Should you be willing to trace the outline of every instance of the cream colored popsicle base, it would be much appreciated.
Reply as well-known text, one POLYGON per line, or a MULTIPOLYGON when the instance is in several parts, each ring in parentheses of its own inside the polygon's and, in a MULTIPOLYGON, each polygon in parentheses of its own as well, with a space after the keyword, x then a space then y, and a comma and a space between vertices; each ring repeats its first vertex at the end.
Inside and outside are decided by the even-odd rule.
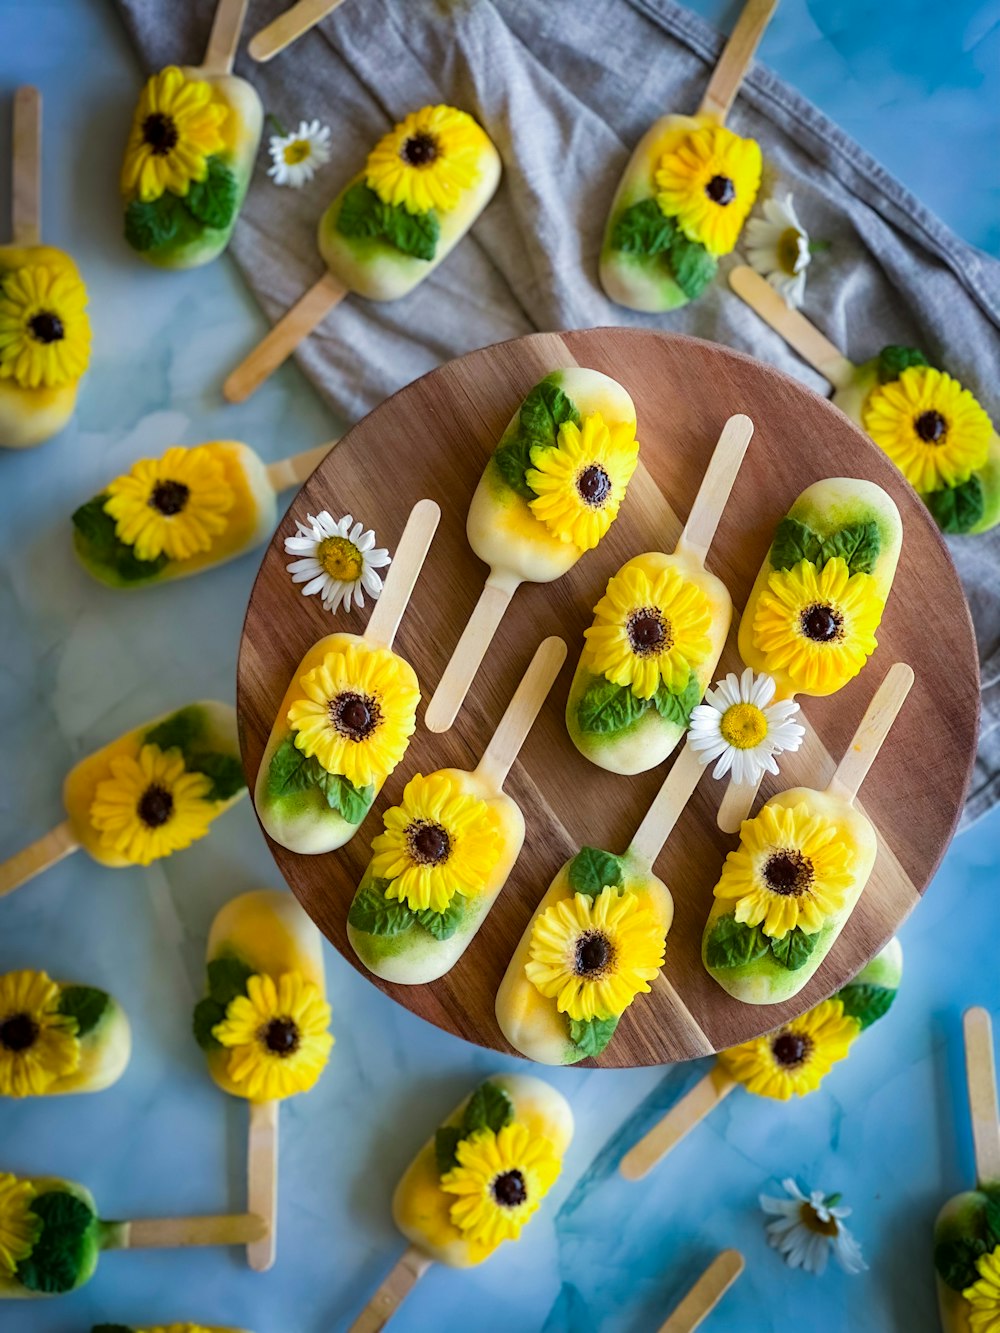
POLYGON ((660 1328, 658 1333, 692 1333, 715 1308, 724 1295, 744 1270, 745 1262, 741 1252, 731 1249, 720 1253, 660 1328))
MULTIPOLYGON (((94 1028, 80 1038, 80 1063, 75 1071, 56 1080, 45 1092, 44 1096, 99 1092, 111 1086, 122 1076, 129 1062, 132 1049, 132 1037, 130 1025, 124 1010, 113 997, 109 996, 107 1006, 94 1028)), ((61 981, 62 986, 75 984, 61 981)))
POLYGON ((265 63, 284 50, 341 5, 345 0, 299 0, 287 10, 253 36, 248 44, 248 54, 258 63, 265 63))
POLYGON ((379 1333, 391 1319, 410 1292, 434 1262, 414 1246, 410 1246, 403 1254, 383 1281, 363 1311, 350 1327, 350 1333, 379 1333))

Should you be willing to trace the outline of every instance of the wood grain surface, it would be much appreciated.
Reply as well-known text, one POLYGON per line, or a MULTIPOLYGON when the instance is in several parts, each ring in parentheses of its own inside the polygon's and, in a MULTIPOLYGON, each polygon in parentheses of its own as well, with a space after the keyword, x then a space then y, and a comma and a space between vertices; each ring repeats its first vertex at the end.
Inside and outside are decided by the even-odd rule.
MULTIPOLYGON (((376 529, 379 543, 394 548, 413 502, 428 495, 442 508, 442 521, 395 645, 416 669, 424 697, 412 746, 353 841, 335 853, 309 858, 271 845, 279 870, 319 927, 353 965, 360 967, 346 939, 346 914, 385 806, 397 802, 409 776, 447 766, 473 768, 541 638, 558 632, 569 643, 569 658, 509 778, 507 789, 524 811, 528 834, 519 860, 485 924, 453 971, 430 986, 404 987, 373 981, 411 1011, 463 1038, 506 1052, 493 1012, 496 989, 529 916, 561 864, 584 842, 623 851, 670 766, 634 777, 613 776, 589 764, 571 745, 563 723, 567 690, 593 608, 617 567, 640 551, 672 550, 725 419, 747 412, 757 429, 706 563, 729 587, 737 613, 742 608, 777 523, 802 488, 827 475, 868 477, 892 493, 904 521, 903 552, 873 658, 859 676, 834 697, 803 701, 809 731, 801 752, 783 757, 780 779, 766 778, 760 799, 793 785, 824 787, 888 666, 901 659, 913 666, 917 682, 858 799, 879 832, 880 852, 872 877, 843 934, 809 985, 788 1006, 745 1006, 727 996, 702 969, 699 944, 722 861, 738 840, 715 827, 722 786, 706 773, 656 864, 677 905, 662 978, 629 1008, 599 1065, 631 1067, 693 1058, 761 1034, 843 986, 888 940, 923 894, 954 832, 970 776, 978 731, 979 673, 971 621, 954 565, 925 508, 885 456, 831 404, 772 368, 717 345, 653 331, 601 329, 534 335, 471 353, 436 370, 390 398, 349 432, 295 497, 264 558, 248 606, 238 666, 238 707, 244 761, 251 790, 276 707, 300 658, 316 639, 336 628, 361 633, 367 612, 334 618, 292 586, 282 541, 307 512, 351 513, 376 529), (618 378, 635 400, 642 457, 618 519, 598 548, 557 583, 520 588, 453 730, 434 736, 420 726, 423 709, 479 596, 487 571, 467 546, 467 507, 491 449, 527 391, 548 372, 575 363, 618 378)), ((736 648, 737 614, 717 674, 741 668, 736 648)))

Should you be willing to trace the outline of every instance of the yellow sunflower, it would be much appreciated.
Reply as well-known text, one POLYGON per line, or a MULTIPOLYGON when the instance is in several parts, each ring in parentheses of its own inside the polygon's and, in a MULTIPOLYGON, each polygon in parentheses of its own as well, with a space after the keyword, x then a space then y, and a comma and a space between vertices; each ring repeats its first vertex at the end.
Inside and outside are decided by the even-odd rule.
POLYGON ((384 812, 384 832, 372 840, 372 876, 391 881, 385 889, 385 897, 406 902, 414 910, 446 911, 456 893, 469 898, 480 895, 503 846, 496 814, 483 799, 462 791, 456 780, 441 772, 425 777, 418 774, 406 785, 401 804, 384 812))
POLYGON ((658 205, 664 214, 675 218, 684 235, 703 246, 716 258, 733 250, 758 192, 762 169, 761 149, 754 140, 742 138, 720 125, 707 125, 684 133, 673 139, 660 158, 655 173, 658 205))
POLYGON ((185 847, 206 834, 216 809, 216 803, 206 799, 213 783, 205 774, 185 771, 183 758, 179 750, 161 751, 156 745, 142 745, 138 757, 120 755, 110 760, 111 776, 98 783, 90 810, 90 822, 100 833, 101 846, 116 852, 132 864, 146 865, 185 847))
POLYGON ((572 1019, 586 1021, 620 1016, 638 994, 650 992, 649 982, 656 976, 665 956, 664 936, 651 909, 634 894, 606 886, 595 898, 579 893, 555 903, 537 918, 533 926, 525 975, 543 996, 557 999, 557 1008, 572 1019))
POLYGON ((782 1101, 814 1091, 835 1063, 844 1059, 861 1028, 857 1019, 844 1014, 842 1000, 830 998, 775 1031, 719 1053, 718 1059, 724 1070, 751 1093, 782 1101))
POLYGON ((225 1019, 212 1029, 213 1035, 229 1051, 227 1071, 230 1078, 252 1102, 278 1100, 312 1088, 324 1070, 334 1039, 328 1030, 332 1013, 318 986, 297 972, 282 974, 276 982, 270 975, 253 975, 247 981, 247 995, 234 998, 227 1007, 225 1019))
POLYGON ((328 773, 343 775, 359 789, 384 781, 401 759, 415 728, 415 712, 420 693, 411 667, 389 649, 350 645, 341 651, 329 651, 319 665, 298 681, 305 696, 293 703, 288 712, 288 722, 295 733, 295 745, 308 756, 314 755, 328 773))
POLYGON ((927 366, 912 366, 904 370, 898 379, 872 388, 862 407, 862 419, 866 431, 894 462, 917 491, 925 493, 962 484, 986 462, 993 428, 989 417, 972 394, 948 374, 927 366))
POLYGON ((42 1219, 30 1209, 36 1192, 32 1184, 6 1172, 0 1172, 0 1278, 12 1278, 15 1274, 19 1263, 29 1256, 42 1230, 42 1219))
POLYGON ((595 622, 585 633, 589 670, 619 685, 629 687, 638 698, 650 699, 662 683, 672 693, 680 692, 687 684, 690 672, 704 662, 711 650, 711 607, 705 595, 698 586, 685 580, 675 569, 667 567, 651 577, 636 567, 624 569, 610 580, 604 596, 595 608, 595 622))
POLYGON ((535 516, 562 542, 574 544, 584 552, 595 547, 616 517, 628 484, 637 464, 639 445, 635 437, 634 423, 620 422, 608 428, 599 412, 584 417, 581 428, 569 420, 560 426, 557 445, 553 447, 534 447, 531 451, 532 468, 526 472, 527 485, 536 495, 528 504, 535 516))
POLYGON ((8 272, 0 282, 0 379, 13 379, 20 387, 30 389, 59 387, 79 379, 88 368, 92 333, 86 312, 87 296, 85 285, 74 272, 49 266, 28 264, 8 272))
POLYGON ((989 1253, 980 1255, 975 1264, 980 1278, 961 1293, 969 1305, 968 1320, 971 1333, 1000 1333, 1000 1247, 996 1247, 989 1253))
POLYGON ((439 105, 424 108, 410 115, 380 140, 367 159, 365 171, 366 184, 387 204, 403 206, 410 214, 450 211, 456 207, 463 192, 476 182, 480 173, 479 161, 486 136, 471 116, 450 106, 439 105))
POLYGON ((874 576, 861 572, 851 575, 843 557, 828 560, 821 571, 805 560, 790 569, 771 571, 766 591, 760 596, 754 615, 752 630, 754 646, 769 659, 769 670, 779 669, 787 674, 793 690, 828 695, 856 676, 877 646, 876 633, 884 607, 874 576))
POLYGON ((855 851, 839 824, 813 813, 805 802, 793 807, 769 805, 741 825, 739 849, 728 854, 719 881, 713 891, 716 898, 735 903, 736 920, 751 926, 761 925, 766 936, 779 940, 796 927, 812 935, 843 907, 854 877, 855 851))
POLYGON ((182 197, 187 195, 191 181, 203 181, 207 175, 207 159, 224 148, 221 128, 229 113, 226 104, 215 97, 212 85, 204 80, 189 79, 178 67, 170 66, 149 79, 140 96, 125 153, 121 176, 121 191, 126 197, 134 195, 143 202, 155 201, 166 191, 182 197))
POLYGON ((106 512, 115 520, 117 538, 133 548, 137 559, 151 561, 164 553, 170 560, 183 561, 210 549, 214 538, 225 530, 236 496, 228 483, 223 462, 205 446, 192 448, 170 447, 161 458, 138 460, 128 473, 114 479, 107 488, 106 512))
POLYGON ((0 1096, 18 1097, 42 1095, 58 1079, 75 1071, 79 1066, 80 1054, 76 1020, 59 1013, 59 987, 43 972, 20 970, 0 976, 0 1096))
POLYGON ((456 1152, 459 1163, 441 1178, 441 1190, 459 1197, 450 1210, 451 1221, 471 1241, 492 1249, 505 1240, 517 1240, 520 1232, 560 1174, 561 1162, 550 1142, 542 1136, 533 1136, 526 1125, 515 1121, 497 1131, 482 1129, 459 1142, 456 1152))

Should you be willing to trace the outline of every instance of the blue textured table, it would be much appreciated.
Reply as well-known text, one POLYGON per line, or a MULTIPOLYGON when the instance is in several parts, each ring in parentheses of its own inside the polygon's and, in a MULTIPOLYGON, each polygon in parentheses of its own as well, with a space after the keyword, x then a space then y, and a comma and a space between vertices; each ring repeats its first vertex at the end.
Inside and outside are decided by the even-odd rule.
MULTIPOLYGON (((628 1185, 612 1174, 619 1152, 702 1072, 696 1066, 615 1074, 565 1070, 550 1077, 573 1101, 579 1129, 562 1179, 523 1244, 468 1273, 431 1270, 392 1327, 405 1330, 641 1330, 655 1328, 717 1248, 739 1246, 749 1269, 706 1327, 743 1333, 805 1327, 816 1333, 935 1329, 929 1231, 939 1202, 971 1181, 971 1145, 961 1073, 960 1011, 973 1001, 1000 1008, 995 942, 999 814, 993 814, 953 845, 925 902, 902 932, 908 968, 898 1005, 814 1096, 787 1108, 737 1092, 644 1185, 628 1185), (791 1275, 766 1246, 756 1195, 787 1174, 847 1197, 871 1272, 856 1278, 791 1275)), ((317 444, 338 429, 294 368, 284 368, 246 408, 223 407, 216 388, 263 319, 226 260, 201 275, 160 275, 134 262, 120 238, 116 184, 120 147, 140 76, 110 5, 92 0, 0 0, 0 70, 6 134, 10 89, 34 81, 46 94, 44 234, 79 259, 91 290, 96 352, 76 423, 56 444, 0 458, 0 858, 59 821, 61 776, 75 759, 147 717, 198 696, 231 697, 240 624, 256 563, 252 558, 191 582, 121 599, 89 582, 70 557, 68 513, 138 454, 219 436, 246 439, 274 458, 317 444)), ((0 1167, 81 1178, 112 1217, 240 1209, 247 1109, 217 1092, 188 1033, 191 1004, 201 985, 203 940, 214 912, 232 894, 279 881, 246 801, 203 842, 153 869, 109 872, 77 855, 0 905, 0 971, 29 965, 110 988, 129 1009, 136 1051, 123 1081, 99 1097, 0 1105, 0 1167)), ((435 1031, 392 1004, 328 949, 328 979, 338 1045, 320 1087, 282 1112, 280 1259, 270 1275, 251 1274, 238 1250, 107 1255, 85 1290, 56 1302, 4 1307, 3 1333, 78 1333, 101 1319, 146 1326, 184 1319, 244 1326, 258 1333, 323 1333, 344 1327, 402 1250, 388 1208, 396 1177, 431 1127, 497 1059, 435 1031)), ((1000 253, 999 103, 984 90, 1000 59, 998 0, 871 7, 856 0, 783 0, 760 55, 834 117, 970 241, 1000 253)), ((735 5, 698 0, 701 13, 728 26, 735 5)))

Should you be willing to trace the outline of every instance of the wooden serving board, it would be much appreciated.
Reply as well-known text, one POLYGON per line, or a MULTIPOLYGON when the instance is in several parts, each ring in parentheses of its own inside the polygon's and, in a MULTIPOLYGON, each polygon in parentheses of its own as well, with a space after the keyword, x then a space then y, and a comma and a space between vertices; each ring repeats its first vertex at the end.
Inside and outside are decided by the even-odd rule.
MULTIPOLYGON (((757 428, 707 562, 742 609, 777 522, 804 486, 831 474, 870 478, 892 493, 904 521, 903 551, 874 656, 861 674, 835 697, 803 703, 811 731, 801 752, 783 758, 780 780, 765 779, 762 796, 792 785, 824 786, 887 668, 898 659, 912 664, 917 682, 861 793, 860 803, 880 832, 880 854, 870 882, 844 933, 810 984, 789 1006, 746 1006, 728 997, 702 969, 699 945, 720 867, 737 840, 716 828, 722 786, 707 771, 655 867, 675 896, 676 918, 668 938, 664 976, 629 1008, 599 1065, 632 1066, 683 1060, 719 1050, 769 1030, 847 983, 893 934, 924 892, 954 832, 971 772, 978 730, 979 676, 973 629, 956 571, 928 512, 886 457, 833 406, 776 370, 716 344, 651 331, 599 329, 558 335, 538 334, 474 352, 434 371, 383 403, 344 437, 295 498, 264 558, 248 607, 238 666, 238 704, 244 759, 251 790, 276 708, 302 655, 315 640, 336 628, 361 633, 367 612, 334 618, 292 586, 282 540, 309 511, 349 512, 375 528, 380 543, 394 548, 413 502, 426 495, 440 504, 443 518, 395 646, 415 667, 424 697, 411 747, 354 840, 338 852, 311 858, 271 845, 279 868, 300 901, 334 945, 360 969, 346 936, 346 914, 385 806, 396 802, 411 775, 445 766, 473 768, 541 638, 558 632, 569 644, 569 659, 507 783, 528 824, 524 849, 496 905, 459 964, 435 984, 409 988, 372 980, 413 1012, 463 1038, 506 1052, 494 1015, 495 992, 525 924, 561 864, 585 843, 623 851, 663 778, 666 768, 629 778, 609 774, 584 761, 567 737, 563 719, 567 690, 591 613, 611 574, 640 551, 672 550, 725 419, 746 412, 757 428), (488 572, 466 544, 467 507, 492 447, 529 389, 548 372, 574 363, 607 373, 625 385, 636 403, 641 460, 618 519, 598 548, 555 584, 521 586, 452 731, 436 737, 418 725, 488 572)), ((717 674, 738 669, 736 618, 717 674)))

